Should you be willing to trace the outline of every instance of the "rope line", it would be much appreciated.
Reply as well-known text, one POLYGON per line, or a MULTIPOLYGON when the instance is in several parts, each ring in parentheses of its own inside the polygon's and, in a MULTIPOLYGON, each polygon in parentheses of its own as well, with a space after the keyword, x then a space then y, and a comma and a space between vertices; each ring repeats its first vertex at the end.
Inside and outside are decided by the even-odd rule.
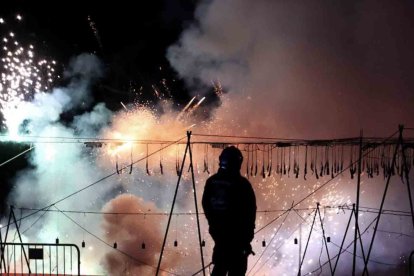
MULTIPOLYGON (((97 211, 75 210, 62 210, 62 212, 67 213, 89 214, 98 215, 131 215, 154 216, 167 216, 170 214, 166 212, 111 212, 97 211)), ((295 211, 308 211, 316 210, 316 207, 308 207, 310 208, 277 209, 261 210, 257 210, 256 213, 270 213, 285 212, 290 210, 295 211)), ((383 210, 382 214, 387 215, 399 216, 404 217, 411 217, 410 211, 390 210, 383 210)), ((319 208, 321 209, 336 209, 344 211, 348 211, 352 210, 351 205, 344 205, 330 206, 325 206, 319 208)), ((50 209, 46 210, 39 208, 15 207, 15 209, 34 211, 57 212, 57 210, 50 209)), ((368 207, 364 207, 360 207, 360 212, 378 214, 378 208, 368 207)), ((186 216, 190 216, 197 215, 193 212, 176 212, 172 215, 186 216)), ((199 214, 204 214, 204 212, 199 212, 199 214)))
MULTIPOLYGON (((115 171, 111 173, 88 185, 62 198, 48 205, 29 214, 23 217, 18 219, 17 222, 18 222, 34 215, 40 212, 40 211, 44 211, 57 204, 91 187, 115 175, 117 175, 117 171, 115 171)), ((165 147, 159 149, 135 161, 130 164, 126 165, 123 167, 118 169, 119 172, 119 170, 123 170, 137 163, 146 159, 155 154, 168 147, 177 143, 187 137, 183 137, 178 140, 165 146, 165 147)), ((0 227, 0 230, 10 225, 14 224, 14 222, 11 223, 0 227)))
MULTIPOLYGON (((76 225, 84 231, 86 232, 102 243, 121 253, 126 256, 135 261, 143 265, 150 267, 154 269, 158 268, 154 266, 147 263, 143 261, 139 260, 126 252, 117 248, 115 248, 104 240, 81 225, 68 215, 63 212, 61 212, 59 208, 54 205, 53 207, 76 225)), ((159 269, 169 274, 174 275, 179 275, 164 269, 159 269)))

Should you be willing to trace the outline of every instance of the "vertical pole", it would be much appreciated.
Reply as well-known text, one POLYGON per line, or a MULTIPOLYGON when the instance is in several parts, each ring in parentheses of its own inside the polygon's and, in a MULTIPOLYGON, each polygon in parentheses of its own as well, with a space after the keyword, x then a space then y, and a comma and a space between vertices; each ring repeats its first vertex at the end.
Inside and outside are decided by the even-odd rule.
POLYGON ((72 267, 73 262, 73 258, 72 245, 70 248, 70 270, 72 275, 73 271, 73 267, 72 269, 73 265, 72 267))
POLYGON ((190 141, 191 137, 191 131, 187 131, 187 144, 189 155, 191 172, 193 188, 195 206, 196 214, 197 226, 198 230, 199 246, 200 250, 202 267, 203 275, 205 276, 205 269, 203 253, 202 245, 201 232, 199 218, 197 195, 195 181, 193 164, 192 153, 191 145, 190 141))
MULTIPOLYGON (((10 210, 8 222, 6 229, 6 233, 5 236, 3 252, 1 253, 3 253, 2 258, 3 256, 3 261, 5 260, 4 253, 6 253, 7 245, 6 246, 9 230, 11 223, 12 213, 13 207, 12 205, 10 210)), ((4 270, 7 274, 7 268, 6 263, 5 261, 4 268, 4 270)), ((7 265, 8 263, 8 257, 7 258, 7 265)), ((16 227, 18 226, 16 223, 16 227)), ((7 254, 5 255, 8 256, 7 254)))
MULTIPOLYGON (((360 244, 363 260, 367 259, 366 258, 366 257, 363 245, 361 232, 360 231, 359 224, 358 226, 358 238, 360 242, 360 244)), ((369 276, 368 269, 366 272, 367 276, 369 276)))
POLYGON ((166 242, 173 212, 176 199, 180 182, 183 172, 188 149, 189 149, 189 142, 187 142, 187 144, 182 162, 178 178, 171 208, 169 215, 166 231, 164 237, 163 243, 160 255, 158 262, 156 273, 156 276, 160 275, 159 274, 162 258, 166 242))
MULTIPOLYGON (((42 258, 42 270, 43 276, 45 273, 45 265, 44 258, 42 258)), ((44 253, 44 245, 42 245, 42 250, 44 253)))
POLYGON ((402 125, 399 126, 401 138, 402 155, 403 159, 403 169, 406 182, 408 195, 409 199, 411 215, 412 219, 413 227, 414 229, 414 214, 412 197, 410 184, 409 179, 409 174, 406 156, 405 152, 405 148, 403 140, 403 136, 402 134, 404 126, 402 125))
POLYGON ((363 132, 361 129, 360 133, 359 154, 358 160, 357 183, 356 201, 355 216, 355 224, 354 239, 353 254, 353 258, 352 275, 355 276, 356 270, 356 264, 357 244, 357 235, 358 221, 359 211, 360 191, 360 180, 361 174, 362 154, 363 132))
POLYGON ((320 212, 319 203, 317 203, 317 210, 319 217, 321 225, 322 232, 323 236, 323 240, 324 242, 327 255, 330 269, 331 273, 332 276, 333 274, 332 264, 331 261, 327 244, 325 232, 323 225, 323 223, 320 212))
POLYGON ((333 273, 334 275, 339 261, 340 256, 342 253, 342 249, 345 242, 345 241, 348 231, 350 224, 351 221, 355 211, 355 204, 353 204, 352 210, 346 228, 341 244, 338 254, 333 270, 333 273))
MULTIPOLYGON (((8 262, 9 264, 8 260, 9 262, 8 258, 7 245, 5 242, 4 249, 4 257, 5 255, 4 260, 5 260, 4 269, 4 275, 7 275, 8 273, 8 262)), ((3 275, 2 273, 1 275, 3 275)))
POLYGON ((313 220, 310 231, 305 248, 303 256, 300 262, 298 275, 300 275, 301 271, 301 268, 303 264, 306 254, 309 243, 313 229, 317 213, 316 209, 315 212, 313 220))
MULTIPOLYGON (((376 235, 377 230, 381 216, 383 209, 384 204, 390 181, 392 174, 389 170, 387 180, 384 191, 380 206, 378 213, 378 215, 371 240, 366 259, 364 262, 364 269, 362 275, 366 275, 368 263, 373 246, 376 235)), ((398 142, 394 151, 390 169, 391 171, 394 167, 396 162, 396 158, 402 138, 402 129, 400 125, 400 130, 398 142)))
MULTIPOLYGON (((37 261, 39 260, 35 259, 34 261, 35 265, 35 275, 39 274, 38 273, 37 268, 37 261)), ((37 249, 37 247, 35 244, 34 248, 37 249)), ((28 247, 29 249, 29 246, 28 247)))
MULTIPOLYGON (((3 246, 2 236, 1 233, 1 228, 0 230, 0 249, 1 253, 0 251, 1 256, 0 263, 0 273, 2 273, 2 263, 4 267, 5 270, 6 268, 6 267, 4 255, 5 246, 3 246)), ((6 243, 6 239, 4 242, 6 243)))
POLYGON ((78 271, 78 276, 82 275, 81 274, 80 267, 81 267, 80 252, 79 248, 76 246, 75 247, 75 248, 77 252, 78 260, 77 259, 78 264, 78 268, 77 273, 78 271))
POLYGON ((16 275, 16 264, 17 266, 16 259, 16 247, 17 246, 13 245, 13 249, 14 263, 14 275, 16 275))
POLYGON ((52 259, 51 255, 52 257, 52 252, 51 252, 52 250, 50 244, 49 247, 49 255, 48 253, 49 257, 49 274, 52 274, 52 259))
POLYGON ((63 246, 63 267, 64 265, 63 270, 63 275, 66 275, 66 248, 67 247, 63 246))
MULTIPOLYGON (((20 243, 24 243, 23 242, 20 232, 18 223, 13 210, 14 207, 12 206, 11 205, 10 218, 13 217, 13 220, 16 227, 16 231, 17 231, 20 242, 20 243)), ((27 265, 29 270, 29 275, 31 272, 29 261, 27 256, 26 251, 22 245, 23 251, 23 252, 25 259, 27 265)), ((10 219, 8 220, 10 221, 10 219)), ((10 224, 10 222, 8 223, 10 224)))
POLYGON ((301 262, 302 246, 302 224, 300 224, 299 233, 299 265, 298 276, 301 276, 301 266, 300 268, 301 262))

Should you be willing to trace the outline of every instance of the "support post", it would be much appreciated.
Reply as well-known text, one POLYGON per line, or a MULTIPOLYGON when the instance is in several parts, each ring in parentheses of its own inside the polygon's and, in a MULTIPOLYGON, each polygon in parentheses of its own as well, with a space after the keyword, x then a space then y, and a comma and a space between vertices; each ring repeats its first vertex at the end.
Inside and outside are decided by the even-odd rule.
POLYGON ((188 141, 187 144, 181 166, 178 178, 171 208, 168 219, 166 231, 164 237, 160 255, 158 262, 156 273, 156 276, 160 275, 159 274, 160 269, 164 250, 168 233, 175 204, 179 186, 182 175, 183 174, 184 166, 188 150, 189 145, 188 141))
POLYGON ((1 256, 0 263, 0 273, 2 273, 2 269, 3 265, 5 270, 6 269, 6 265, 4 255, 5 246, 3 246, 2 236, 1 233, 1 228, 0 231, 0 252, 1 256))
POLYGON ((315 221, 317 213, 316 209, 315 212, 313 220, 310 231, 305 248, 303 256, 300 262, 299 268, 298 275, 301 275, 301 268, 303 264, 306 254, 309 243, 313 229, 313 228, 315 221))
POLYGON ((188 142, 188 147, 190 162, 190 166, 192 179, 194 198, 197 224, 198 232, 199 245, 201 257, 202 269, 203 275, 205 276, 205 270, 204 268, 205 264, 204 263, 204 259, 202 245, 201 231, 199 219, 198 204, 197 199, 197 195, 195 182, 194 171, 192 155, 192 151, 190 142, 191 136, 191 132, 187 131, 188 142))
MULTIPOLYGON (((366 257, 363 245, 361 232, 360 231, 359 224, 357 229, 358 231, 358 238, 360 242, 360 244, 362 255, 364 261, 366 257)), ((367 276, 369 276, 368 269, 366 272, 367 276)))
MULTIPOLYGON (((17 222, 17 220, 14 213, 14 208, 15 207, 11 206, 11 212, 10 216, 13 216, 13 220, 16 226, 16 231, 17 231, 20 242, 23 244, 23 241, 20 233, 19 226, 17 222)), ((27 258, 26 249, 25 251, 24 246, 22 246, 22 248, 26 263, 28 267, 29 273, 30 275, 31 271, 29 261, 28 256, 27 258)))
POLYGON ((300 224, 299 235, 299 263, 298 263, 299 265, 298 276, 301 276, 301 262, 302 246, 302 224, 300 224))
POLYGON ((413 226, 413 230, 414 228, 414 214, 412 197, 410 184, 409 179, 409 171, 407 163, 406 152, 405 154, 405 149, 402 132, 403 132, 404 126, 402 125, 400 125, 401 139, 402 154, 403 160, 403 168, 404 176, 406 181, 408 195, 409 199, 411 215, 413 226))
MULTIPOLYGON (((377 231, 382 212, 390 181, 392 175, 391 172, 387 172, 388 174, 386 183, 383 195, 380 206, 378 215, 374 229, 374 230, 370 244, 366 258, 364 262, 364 269, 362 274, 363 276, 368 274, 366 274, 368 270, 367 268, 370 256, 373 246, 377 231)), ((402 135, 403 127, 401 124, 399 127, 399 137, 393 156, 390 168, 394 168, 396 161, 396 157, 400 146, 402 141, 402 135)))
POLYGON ((358 221, 359 211, 360 191, 360 184, 362 157, 363 136, 363 132, 361 129, 360 133, 359 154, 358 160, 357 179, 357 189, 356 196, 355 217, 355 224, 354 239, 353 254, 353 258, 352 275, 355 276, 356 270, 356 264, 357 244, 357 235, 358 221))
MULTIPOLYGON (((9 218, 8 223, 6 230, 6 233, 4 243, 5 245, 7 242, 7 238, 9 230, 9 228, 11 224, 11 220, 13 217, 13 221, 16 227, 16 231, 17 231, 20 242, 21 243, 23 244, 23 241, 20 232, 18 223, 14 213, 14 206, 11 206, 9 218)), ((30 275, 31 271, 29 261, 27 257, 26 251, 22 245, 22 249, 27 267, 28 267, 29 273, 30 275)), ((3 252, 2 250, 2 258, 4 262, 4 257, 3 252)), ((6 267, 5 268, 6 270, 6 267)))
POLYGON ((353 204, 352 210, 348 221, 344 235, 341 243, 337 258, 335 262, 335 264, 333 269, 333 273, 334 275, 339 261, 340 256, 342 253, 342 249, 345 242, 345 241, 350 224, 351 221, 355 211, 355 204, 353 204))
POLYGON ((195 205, 197 223, 198 231, 198 235, 200 250, 202 266, 203 275, 205 276, 205 269, 203 252, 202 247, 201 233, 198 208, 195 183, 194 170, 192 157, 191 142, 191 131, 187 131, 187 142, 182 163, 181 166, 177 183, 170 212, 167 224, 166 232, 165 233, 162 247, 160 255, 158 262, 156 274, 158 276, 160 269, 164 250, 173 213, 179 186, 182 176, 186 159, 187 153, 189 154, 190 164, 190 168, 191 172, 193 189, 195 205))
POLYGON ((325 230, 324 230, 322 218, 320 212, 319 203, 317 203, 317 210, 319 217, 320 222, 323 236, 323 240, 325 245, 327 255, 330 269, 331 273, 332 276, 333 274, 333 272, 332 265, 330 257, 327 243, 326 239, 325 230))

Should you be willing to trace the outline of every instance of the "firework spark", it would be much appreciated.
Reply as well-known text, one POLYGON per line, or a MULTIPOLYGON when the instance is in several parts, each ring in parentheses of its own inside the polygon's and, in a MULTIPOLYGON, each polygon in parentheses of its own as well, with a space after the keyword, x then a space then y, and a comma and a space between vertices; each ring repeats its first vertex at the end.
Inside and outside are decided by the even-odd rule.
MULTIPOLYGON (((0 68, 1 75, 0 80, 0 107, 5 119, 4 123, 7 125, 7 121, 12 119, 12 114, 18 109, 20 104, 33 98, 34 94, 47 92, 51 87, 55 79, 55 69, 56 63, 54 60, 50 60, 37 56, 35 52, 35 47, 31 44, 25 45, 18 40, 17 34, 9 30, 6 35, 2 37, 0 68)), ((16 15, 17 20, 22 20, 22 16, 16 15)), ((4 23, 4 19, 0 19, 0 23, 4 23)))
POLYGON ((122 106, 125 110, 126 111, 128 111, 128 109, 125 104, 121 101, 122 102, 120 102, 122 106))
POLYGON ((211 82, 214 88, 214 90, 217 96, 220 97, 223 95, 223 89, 221 83, 218 81, 213 81, 211 82))
POLYGON ((194 109, 198 108, 201 104, 206 98, 207 97, 204 97, 200 100, 199 101, 195 106, 194 109))
POLYGON ((181 111, 177 116, 176 119, 177 120, 183 119, 182 118, 185 113, 189 108, 196 98, 196 96, 194 96, 181 111))
POLYGON ((94 35, 99 46, 101 50, 103 50, 103 46, 98 30, 96 26, 96 23, 93 21, 91 16, 89 15, 87 18, 90 27, 94 35))

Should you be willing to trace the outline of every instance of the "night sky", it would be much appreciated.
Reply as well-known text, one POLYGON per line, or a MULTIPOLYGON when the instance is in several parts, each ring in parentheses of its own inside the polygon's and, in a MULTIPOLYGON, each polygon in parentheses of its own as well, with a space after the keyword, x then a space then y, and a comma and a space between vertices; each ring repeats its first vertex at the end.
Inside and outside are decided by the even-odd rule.
MULTIPOLYGON (((114 89, 110 90, 99 87, 93 92, 97 96, 96 101, 105 101, 114 109, 119 108, 119 99, 127 103, 138 99, 129 93, 131 86, 147 88, 158 84, 162 78, 167 78, 169 82, 176 78, 174 73, 165 57, 167 47, 172 44, 178 39, 181 32, 192 20, 196 1, 174 1, 131 2, 125 1, 121 3, 107 2, 98 3, 85 1, 45 1, 40 4, 27 1, 13 1, 13 5, 2 8, 2 15, 6 18, 12 18, 17 14, 21 14, 25 19, 19 24, 14 24, 27 38, 41 45, 41 54, 56 58, 62 66, 66 65, 72 57, 82 53, 94 53, 105 63, 105 76, 100 83, 114 89), (99 43, 93 32, 88 17, 94 22, 99 36, 99 43)), ((181 89, 171 89, 175 98, 188 100, 186 94, 181 84, 172 83, 181 89)), ((141 100, 153 100, 152 95, 141 95, 141 100)))

